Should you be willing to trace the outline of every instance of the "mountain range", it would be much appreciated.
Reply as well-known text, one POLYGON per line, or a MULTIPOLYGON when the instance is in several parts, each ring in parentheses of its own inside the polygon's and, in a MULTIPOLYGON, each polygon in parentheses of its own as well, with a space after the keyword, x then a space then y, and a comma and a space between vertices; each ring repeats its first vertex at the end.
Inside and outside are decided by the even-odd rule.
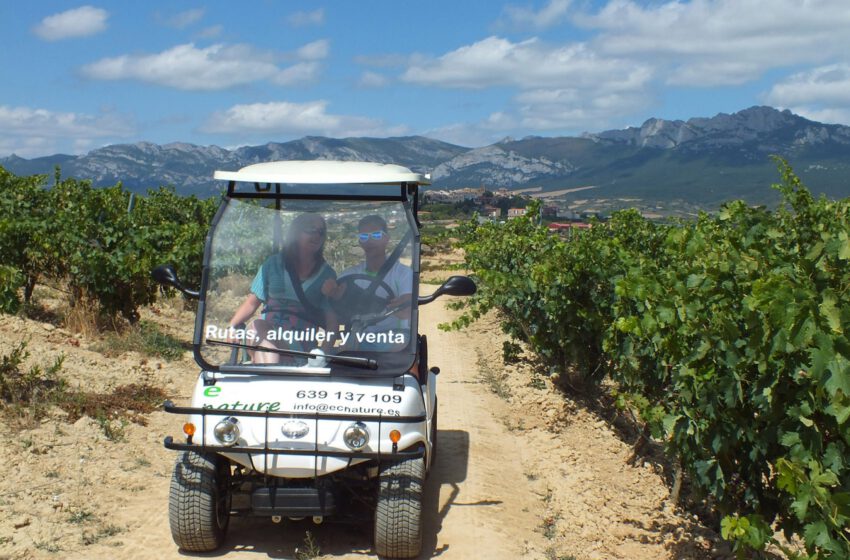
POLYGON ((292 159, 335 159, 396 163, 424 173, 431 173, 434 189, 486 186, 489 190, 540 187, 544 192, 594 186, 583 193, 584 198, 641 200, 652 204, 679 200, 696 207, 713 207, 726 200, 740 198, 756 204, 776 202, 777 193, 769 186, 780 179, 771 155, 783 156, 812 191, 836 198, 850 197, 850 127, 812 121, 787 111, 760 106, 729 114, 682 120, 649 119, 641 126, 571 137, 528 137, 518 140, 509 138, 482 148, 467 148, 420 136, 388 138, 344 138, 306 137, 298 140, 234 149, 178 143, 159 145, 145 142, 107 146, 77 157, 61 154, 27 160, 14 155, 0 159, 0 165, 17 175, 52 174, 59 164, 62 175, 91 180, 97 186, 121 183, 128 189, 141 192, 162 185, 173 185, 179 193, 206 196, 216 193, 222 187, 211 179, 215 169, 234 170, 256 162, 292 159))

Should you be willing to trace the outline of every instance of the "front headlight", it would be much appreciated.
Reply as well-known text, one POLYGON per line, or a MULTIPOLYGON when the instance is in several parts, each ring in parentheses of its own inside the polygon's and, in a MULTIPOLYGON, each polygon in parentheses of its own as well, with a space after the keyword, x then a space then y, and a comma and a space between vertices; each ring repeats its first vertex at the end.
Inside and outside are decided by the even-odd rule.
POLYGON ((240 434, 239 422, 237 418, 230 416, 224 418, 215 425, 213 433, 216 440, 224 446, 232 446, 236 444, 240 434))
POLYGON ((356 422, 349 426, 344 433, 344 442, 352 451, 360 451, 367 446, 369 439, 369 432, 367 426, 361 422, 356 422))

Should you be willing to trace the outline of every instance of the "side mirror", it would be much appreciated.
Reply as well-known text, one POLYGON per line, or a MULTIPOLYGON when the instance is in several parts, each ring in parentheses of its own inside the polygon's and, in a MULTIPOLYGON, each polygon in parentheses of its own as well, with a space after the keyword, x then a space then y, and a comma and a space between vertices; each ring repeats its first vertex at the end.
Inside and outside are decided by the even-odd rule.
POLYGON ((181 282, 172 264, 164 264, 154 268, 151 272, 153 279, 161 285, 173 287, 188 297, 196 299, 199 298, 199 292, 187 289, 181 282))
POLYGON ((476 285, 469 277, 463 276, 453 276, 448 279, 430 295, 418 297, 418 304, 423 305, 431 302, 441 295, 466 296, 475 294, 477 289, 476 285))

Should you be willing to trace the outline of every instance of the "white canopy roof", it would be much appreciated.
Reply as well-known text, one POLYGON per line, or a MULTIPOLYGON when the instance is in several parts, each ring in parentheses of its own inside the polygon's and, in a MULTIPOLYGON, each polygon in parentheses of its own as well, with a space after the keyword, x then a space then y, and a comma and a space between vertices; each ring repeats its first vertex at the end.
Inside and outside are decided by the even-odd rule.
POLYGON ((313 160, 309 161, 283 161, 260 163, 244 167, 238 171, 215 171, 214 179, 255 183, 308 184, 385 184, 396 185, 404 183, 430 184, 430 176, 412 172, 408 168, 397 165, 366 162, 313 160))

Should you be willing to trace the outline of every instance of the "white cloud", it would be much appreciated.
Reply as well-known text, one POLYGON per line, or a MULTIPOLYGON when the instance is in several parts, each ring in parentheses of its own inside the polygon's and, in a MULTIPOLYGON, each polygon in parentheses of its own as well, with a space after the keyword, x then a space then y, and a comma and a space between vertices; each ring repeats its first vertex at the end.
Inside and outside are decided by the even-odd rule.
POLYGON ((321 60, 327 58, 330 48, 330 44, 328 40, 322 39, 307 44, 299 48, 297 52, 298 57, 303 60, 321 60))
POLYGON ((805 2, 794 0, 699 0, 644 4, 629 0, 611 0, 598 13, 575 17, 577 23, 600 32, 592 44, 600 53, 615 56, 650 58, 660 67, 667 67, 669 74, 668 83, 677 85, 706 86, 739 84, 757 79, 769 69, 797 64, 824 61, 834 56, 842 56, 850 47, 850 4, 843 0, 817 0, 805 2))
POLYGON ((217 25, 210 26, 203 29, 197 33, 197 37, 200 38, 211 39, 220 36, 223 31, 223 26, 219 24, 215 24, 217 25))
POLYGON ((529 135, 529 130, 524 122, 524 117, 515 111, 497 111, 492 113, 485 118, 477 122, 453 123, 425 131, 421 135, 463 146, 472 147, 479 147, 492 144, 509 137, 523 137, 529 135))
POLYGON ((774 85, 767 97, 769 103, 785 107, 817 104, 838 105, 850 108, 850 64, 834 64, 815 68, 811 70, 795 74, 774 85))
POLYGON ((803 107, 792 107, 792 112, 810 120, 822 123, 833 124, 840 124, 850 126, 850 108, 833 108, 819 109, 803 107))
POLYGON ((487 130, 479 124, 479 125, 464 123, 455 123, 425 131, 420 135, 461 146, 470 147, 478 147, 488 145, 493 143, 499 139, 494 135, 493 131, 487 130))
POLYGON ((740 85, 752 81, 761 75, 765 70, 763 66, 753 61, 739 60, 702 59, 676 65, 666 72, 666 83, 675 86, 695 86, 700 87, 731 86, 740 85))
POLYGON ((313 61, 309 61, 295 64, 278 72, 271 81, 282 86, 290 86, 301 85, 313 82, 317 80, 321 70, 321 65, 317 62, 313 61))
POLYGON ((797 114, 818 122, 850 124, 850 64, 843 63, 823 66, 794 74, 775 84, 766 96, 766 102, 777 107, 786 108, 797 114))
POLYGON ((465 146, 484 146, 499 141, 506 136, 523 137, 529 134, 575 134, 581 131, 598 131, 612 128, 623 118, 649 106, 652 99, 650 95, 642 92, 598 92, 592 95, 580 90, 568 89, 538 89, 519 93, 513 100, 512 106, 501 111, 494 112, 478 122, 454 123, 427 131, 423 135, 465 146))
POLYGON ((181 12, 169 18, 166 23, 170 26, 179 29, 185 28, 193 24, 202 19, 205 14, 205 9, 201 8, 197 9, 192 9, 181 12))
POLYGON ((535 11, 528 8, 509 5, 504 8, 504 14, 510 25, 517 27, 530 27, 534 29, 545 29, 561 22, 565 19, 572 0, 551 0, 548 4, 539 11, 535 11))
MULTIPOLYGON (((388 54, 370 55, 358 55, 354 56, 354 61, 359 64, 367 66, 386 68, 391 67, 398 67, 406 65, 411 62, 411 57, 409 56, 398 54, 388 54)), ((412 57, 416 60, 420 60, 422 57, 412 57)))
POLYGON ((368 88, 379 88, 388 84, 389 82, 388 78, 384 75, 374 72, 364 71, 361 76, 358 83, 361 87, 368 88))
POLYGON ((389 127, 378 120, 365 117, 332 114, 327 112, 328 101, 318 100, 306 103, 276 102, 235 105, 224 111, 213 114, 201 130, 210 133, 220 133, 243 137, 255 134, 274 134, 282 136, 320 135, 335 137, 358 136, 388 136, 404 134, 407 130, 403 127, 389 127))
POLYGON ((574 89, 544 90, 541 89, 522 93, 516 97, 519 130, 558 131, 602 130, 608 127, 619 118, 645 108, 650 104, 651 96, 641 91, 602 91, 589 95, 582 91, 574 89))
POLYGON ((524 135, 530 130, 569 134, 582 130, 604 130, 650 108, 660 86, 713 87, 752 83, 773 69, 821 65, 821 69, 797 75, 776 85, 767 97, 772 104, 787 106, 800 114, 839 118, 850 108, 850 65, 833 65, 837 61, 846 61, 850 46, 850 4, 845 0, 666 0, 651 3, 640 0, 608 0, 595 9, 592 3, 550 0, 541 8, 521 8, 518 3, 504 10, 501 25, 541 29, 566 22, 583 28, 584 41, 549 44, 537 38, 518 41, 492 36, 434 57, 410 57, 400 78, 406 82, 443 88, 488 89, 499 87, 516 90, 511 102, 480 123, 454 123, 439 130, 458 137, 481 138, 500 128, 499 134, 524 135))
POLYGON ((621 117, 646 108, 652 99, 652 82, 654 69, 650 65, 621 56, 601 55, 588 43, 574 43, 563 45, 548 45, 535 38, 516 43, 498 37, 489 37, 481 41, 455 50, 436 58, 416 59, 402 76, 405 81, 438 87, 476 89, 504 86, 514 88, 517 92, 509 106, 493 113, 481 122, 465 124, 455 123, 437 130, 434 134, 447 134, 446 138, 463 139, 466 146, 485 138, 492 142, 506 136, 526 136, 530 130, 569 134, 585 130, 599 130, 621 117))
POLYGON ((324 23, 325 19, 324 9, 320 8, 310 12, 301 11, 291 14, 288 19, 291 26, 300 27, 314 25, 320 25, 324 23))
MULTIPOLYGON (((148 55, 124 55, 112 58, 105 58, 83 67, 81 72, 89 78, 103 80, 135 80, 183 90, 219 90, 263 80, 267 80, 283 85, 291 85, 315 79, 319 69, 315 62, 298 63, 288 68, 280 68, 277 64, 277 56, 272 53, 262 52, 245 45, 231 45, 217 44, 204 48, 198 48, 192 43, 176 46, 160 53, 148 55)), ((321 49, 314 44, 309 44, 306 51, 313 56, 321 49)))
POLYGON ((645 87, 651 76, 651 70, 647 65, 623 58, 606 57, 600 56, 585 44, 577 43, 560 46, 546 46, 536 39, 515 43, 499 37, 491 36, 476 43, 459 48, 436 59, 426 59, 412 64, 402 75, 402 80, 413 83, 443 87, 477 89, 504 85, 527 89, 543 87, 554 88, 558 87, 635 89, 645 87))
POLYGON ((102 9, 87 5, 45 17, 33 30, 36 35, 45 41, 55 41, 64 39, 90 36, 106 30, 107 25, 108 13, 102 9))
POLYGON ((0 153, 15 153, 23 157, 32 157, 51 153, 71 151, 77 153, 91 145, 97 140, 129 137, 135 133, 135 127, 128 117, 109 112, 96 115, 57 112, 35 108, 0 105, 0 153))

